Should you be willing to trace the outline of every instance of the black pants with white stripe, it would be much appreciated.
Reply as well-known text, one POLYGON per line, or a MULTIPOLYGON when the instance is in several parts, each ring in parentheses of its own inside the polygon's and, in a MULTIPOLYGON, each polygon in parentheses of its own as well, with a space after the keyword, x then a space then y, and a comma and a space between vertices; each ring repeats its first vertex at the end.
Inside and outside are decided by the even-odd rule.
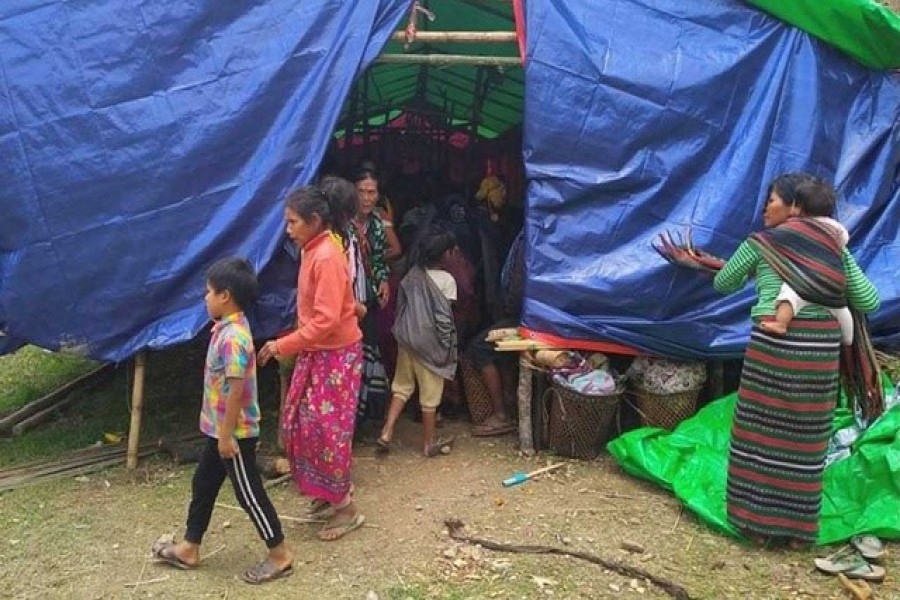
POLYGON ((189 507, 185 539, 192 543, 200 544, 209 524, 217 497, 226 476, 231 480, 238 502, 247 514, 268 548, 274 548, 283 542, 284 538, 279 518, 266 492, 256 465, 256 452, 257 438, 238 439, 240 453, 231 459, 221 459, 218 450, 218 440, 209 436, 192 480, 192 499, 189 507))

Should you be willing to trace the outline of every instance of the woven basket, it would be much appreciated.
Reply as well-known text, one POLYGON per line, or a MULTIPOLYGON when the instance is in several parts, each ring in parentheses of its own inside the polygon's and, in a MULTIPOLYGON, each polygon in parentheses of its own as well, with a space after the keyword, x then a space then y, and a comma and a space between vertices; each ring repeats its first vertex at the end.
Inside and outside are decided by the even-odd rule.
POLYGON ((547 392, 551 401, 549 424, 549 446, 555 453, 565 456, 591 460, 599 455, 611 434, 615 417, 622 400, 624 388, 619 388, 615 393, 605 396, 593 396, 585 395, 553 382, 547 392))
POLYGON ((480 373, 470 359, 462 355, 459 361, 465 395, 472 423, 478 425, 484 422, 493 412, 493 404, 489 392, 485 386, 480 373))
POLYGON ((674 393, 654 393, 638 388, 630 388, 629 393, 634 397, 634 405, 640 417, 641 425, 646 426, 657 427, 669 430, 673 429, 681 422, 695 413, 700 389, 686 391, 674 393))

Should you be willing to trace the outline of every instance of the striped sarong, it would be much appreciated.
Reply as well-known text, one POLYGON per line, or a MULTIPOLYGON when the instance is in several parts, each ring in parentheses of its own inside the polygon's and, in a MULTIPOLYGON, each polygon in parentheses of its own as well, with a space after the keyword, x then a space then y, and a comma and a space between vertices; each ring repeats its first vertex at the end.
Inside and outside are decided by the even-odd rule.
POLYGON ((794 318, 786 335, 770 336, 755 323, 745 355, 732 432, 727 479, 727 510, 729 522, 741 531, 772 537, 792 538, 814 542, 817 535, 822 493, 822 477, 828 441, 831 433, 833 412, 839 393, 839 362, 840 330, 837 320, 807 320, 794 318))
MULTIPOLYGON (((773 270, 803 298, 809 302, 828 307, 846 307, 846 279, 842 259, 842 249, 829 227, 814 219, 806 218, 792 218, 777 227, 750 235, 750 241, 773 270)), ((879 366, 876 359, 864 316, 857 311, 852 311, 854 324, 853 346, 844 350, 839 372, 846 392, 855 413, 859 413, 866 421, 871 422, 883 413, 885 407, 879 366)))

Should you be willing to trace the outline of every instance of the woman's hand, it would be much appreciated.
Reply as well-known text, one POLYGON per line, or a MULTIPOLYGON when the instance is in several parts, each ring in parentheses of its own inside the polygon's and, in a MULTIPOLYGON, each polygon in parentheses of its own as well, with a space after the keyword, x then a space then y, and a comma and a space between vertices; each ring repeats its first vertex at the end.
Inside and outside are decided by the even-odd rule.
POLYGON ((258 353, 258 363, 261 367, 266 365, 270 359, 278 357, 278 354, 276 340, 270 340, 264 344, 258 353))
POLYGON ((377 292, 378 303, 381 308, 384 308, 387 304, 389 300, 390 296, 390 290, 389 285, 387 281, 383 281, 378 287, 377 292))

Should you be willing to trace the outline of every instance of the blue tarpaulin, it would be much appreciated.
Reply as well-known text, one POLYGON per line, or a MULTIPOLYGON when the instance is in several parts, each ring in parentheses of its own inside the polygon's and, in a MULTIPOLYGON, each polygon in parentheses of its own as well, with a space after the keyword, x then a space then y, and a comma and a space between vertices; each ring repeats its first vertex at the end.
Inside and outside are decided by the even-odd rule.
MULTIPOLYGON (((373 59, 408 11, 410 0, 213 2, 8 0, 0 3, 0 261, 0 348, 22 341, 82 351, 100 359, 121 360, 143 348, 158 348, 192 338, 208 321, 202 302, 204 270, 220 256, 243 255, 262 271, 263 295, 254 333, 265 337, 286 323, 296 268, 282 246, 282 201, 286 190, 312 179, 353 79, 373 59)), ((523 150, 529 182, 526 224, 528 247, 525 325, 567 337, 611 340, 674 356, 735 356, 745 343, 751 291, 720 298, 702 276, 672 268, 650 250, 650 241, 663 230, 693 225, 696 242, 724 256, 759 226, 764 184, 782 170, 805 169, 836 181, 842 196, 839 216, 852 230, 851 248, 880 289, 885 305, 872 321, 881 341, 900 342, 900 253, 897 246, 900 85, 897 74, 868 71, 827 45, 738 1, 536 0, 526 2, 527 63, 523 150)))
MULTIPOLYGON (((241 254, 258 267, 283 261, 283 200, 286 190, 313 178, 354 78, 379 52, 408 9, 409 0, 325 1, 268 0, 251 2, 132 0, 69 2, 59 0, 5 0, 0 3, 0 303, 0 345, 26 341, 50 348, 67 348, 105 359, 120 360, 140 349, 166 346, 192 337, 209 321, 202 301, 205 269, 219 257, 241 254)), ((289 311, 289 299, 269 284, 259 316, 261 335, 285 324, 280 315, 289 311)), ((263 274, 270 284, 285 279, 263 274)), ((295 282, 296 267, 286 280, 295 282)))
POLYGON ((754 297, 752 286, 730 297, 718 296, 705 276, 670 266, 651 250, 650 242, 661 232, 692 227, 695 244, 726 258, 749 233, 762 227, 763 198, 768 182, 783 171, 804 170, 835 182, 840 195, 838 216, 851 232, 850 248, 879 289, 883 307, 870 319, 878 342, 900 345, 900 74, 868 70, 825 43, 738 1, 622 0, 603 4, 590 0, 545 0, 526 3, 527 54, 524 127, 524 154, 528 179, 525 326, 571 339, 599 339, 627 344, 649 352, 685 358, 729 357, 741 354, 749 333, 749 309, 754 297))

